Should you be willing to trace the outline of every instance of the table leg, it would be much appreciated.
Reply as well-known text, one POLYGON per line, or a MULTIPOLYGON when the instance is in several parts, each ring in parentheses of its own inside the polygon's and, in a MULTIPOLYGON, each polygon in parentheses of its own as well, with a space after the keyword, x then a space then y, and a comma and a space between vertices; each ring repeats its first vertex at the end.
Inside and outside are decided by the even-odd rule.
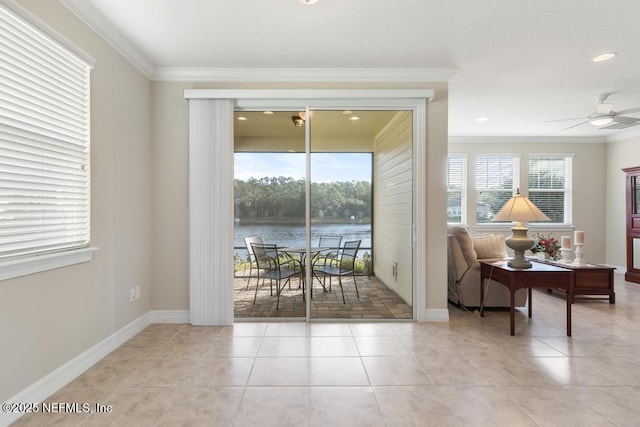
POLYGON ((570 303, 568 298, 567 300, 567 336, 571 336, 571 305, 572 307, 571 301, 570 303))
POLYGON ((571 313, 572 303, 569 301, 572 301, 574 296, 573 294, 574 286, 574 275, 572 274, 569 281, 569 288, 567 291, 567 336, 571 336, 572 332, 571 317, 571 313))
POLYGON ((481 274, 480 285, 480 317, 484 317, 484 279, 481 274))
POLYGON ((530 287, 528 287, 528 317, 531 318, 532 318, 532 288, 530 287))
POLYGON ((515 335, 515 300, 514 296, 515 292, 511 287, 510 292, 510 335, 513 336, 515 335))

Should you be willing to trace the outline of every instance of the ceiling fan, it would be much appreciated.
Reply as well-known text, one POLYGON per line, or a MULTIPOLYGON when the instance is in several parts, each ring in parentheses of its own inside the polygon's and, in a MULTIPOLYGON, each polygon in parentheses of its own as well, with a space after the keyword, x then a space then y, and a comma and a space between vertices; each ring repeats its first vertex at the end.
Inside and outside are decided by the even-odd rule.
POLYGON ((563 119, 546 121, 545 123, 562 121, 577 120, 585 120, 581 122, 570 126, 561 130, 567 130, 588 123, 600 129, 623 129, 640 124, 640 118, 624 116, 626 114, 640 112, 640 107, 614 112, 612 103, 605 103, 610 94, 602 94, 594 97, 597 102, 595 111, 591 114, 585 117, 563 119))

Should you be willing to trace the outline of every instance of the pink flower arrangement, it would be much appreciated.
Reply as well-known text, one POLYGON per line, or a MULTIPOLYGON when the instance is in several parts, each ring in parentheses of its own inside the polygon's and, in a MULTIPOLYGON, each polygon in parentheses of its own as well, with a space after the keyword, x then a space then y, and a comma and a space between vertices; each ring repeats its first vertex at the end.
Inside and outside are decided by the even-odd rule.
POLYGON ((546 235, 538 233, 534 240, 534 244, 531 249, 530 249, 532 253, 536 253, 541 252, 547 254, 549 258, 556 260, 559 256, 560 245, 556 239, 550 235, 546 235))

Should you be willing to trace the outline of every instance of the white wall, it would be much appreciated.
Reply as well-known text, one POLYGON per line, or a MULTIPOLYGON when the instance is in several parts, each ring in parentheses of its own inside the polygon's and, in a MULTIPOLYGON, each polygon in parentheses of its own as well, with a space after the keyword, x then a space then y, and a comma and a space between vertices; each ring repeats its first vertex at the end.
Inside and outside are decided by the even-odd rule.
POLYGON ((606 184, 606 197, 604 204, 606 211, 606 233, 607 237, 606 248, 607 263, 626 268, 626 207, 625 174, 621 169, 631 167, 640 166, 640 137, 617 141, 612 141, 607 144, 606 157, 606 169, 607 173, 606 184))
POLYGON ((0 282, 0 334, 3 344, 0 353, 0 401, 6 400, 150 310, 151 305, 150 194, 150 82, 99 37, 57 1, 19 0, 21 5, 96 59, 91 75, 91 173, 92 245, 100 248, 91 262, 8 280, 0 282), (129 303, 129 289, 137 285, 142 287, 142 298, 134 303, 129 303))
MULTIPOLYGON (((545 142, 545 138, 528 138, 527 143, 517 139, 497 138, 495 143, 487 142, 489 138, 484 137, 476 142, 471 142, 474 138, 454 138, 449 145, 449 153, 465 153, 469 155, 469 163, 473 160, 476 153, 510 153, 523 155, 521 163, 527 161, 526 153, 575 153, 573 161, 573 228, 585 231, 584 256, 587 262, 604 263, 608 261, 606 254, 606 185, 607 176, 605 162, 607 151, 607 143, 581 142, 573 137, 565 142, 557 138, 550 142, 545 142)), ((530 226, 530 236, 537 232, 552 232, 557 239, 562 235, 571 235, 571 228, 546 226, 542 225, 530 226)), ((491 225, 485 228, 477 227, 470 231, 473 233, 501 230, 491 225)), ((466 181, 473 186, 473 175, 466 181)), ((511 235, 507 227, 503 227, 506 234, 511 235)), ((527 178, 521 175, 521 181, 527 178)))
POLYGON ((405 111, 398 113, 390 123, 376 137, 374 153, 373 206, 373 250, 375 275, 379 279, 403 299, 407 304, 412 305, 413 293, 413 264, 412 235, 413 213, 413 131, 412 112, 405 111), (397 266, 397 276, 393 276, 394 262, 397 266))

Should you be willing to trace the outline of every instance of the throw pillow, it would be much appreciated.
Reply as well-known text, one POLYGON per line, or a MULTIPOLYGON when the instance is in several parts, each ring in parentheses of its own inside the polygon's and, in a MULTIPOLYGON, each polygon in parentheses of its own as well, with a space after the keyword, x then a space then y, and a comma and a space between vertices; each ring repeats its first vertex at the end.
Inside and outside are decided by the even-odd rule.
POLYGON ((505 258, 508 256, 505 243, 505 237, 502 235, 489 235, 487 236, 477 236, 472 238, 473 242, 473 247, 477 255, 477 259, 494 259, 505 258))

